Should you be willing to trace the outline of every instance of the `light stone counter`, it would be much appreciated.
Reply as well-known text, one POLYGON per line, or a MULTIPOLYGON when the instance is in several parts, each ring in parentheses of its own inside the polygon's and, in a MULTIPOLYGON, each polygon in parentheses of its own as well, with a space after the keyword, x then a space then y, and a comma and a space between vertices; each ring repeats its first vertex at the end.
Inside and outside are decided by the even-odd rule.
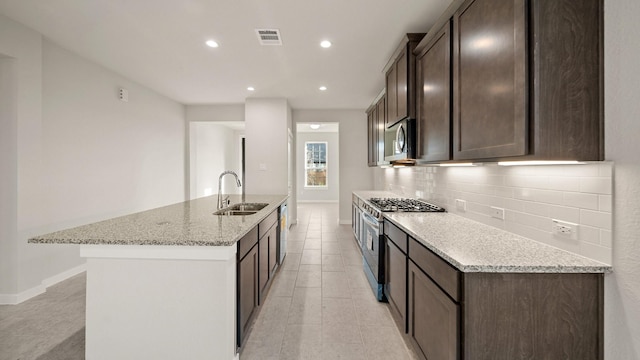
MULTIPOLYGON (((183 246, 228 246, 234 244, 262 220, 287 200, 287 195, 246 195, 246 203, 268 203, 269 205, 255 214, 244 216, 218 216, 213 214, 217 209, 217 195, 210 196, 94 223, 39 236, 29 239, 30 243, 90 244, 97 245, 148 245, 183 246)), ((240 195, 230 195, 231 204, 240 202, 240 195)))
MULTIPOLYGON (((499 229, 450 213, 384 213, 384 217, 392 222, 426 247, 441 257, 462 272, 546 273, 606 273, 612 270, 611 266, 499 229)), ((371 197, 390 196, 387 192, 358 191, 353 193, 364 201, 371 197)))

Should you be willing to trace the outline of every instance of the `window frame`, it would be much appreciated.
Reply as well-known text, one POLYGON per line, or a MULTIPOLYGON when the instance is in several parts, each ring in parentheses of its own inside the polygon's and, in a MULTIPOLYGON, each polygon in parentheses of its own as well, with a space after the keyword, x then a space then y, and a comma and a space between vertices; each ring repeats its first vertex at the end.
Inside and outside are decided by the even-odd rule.
POLYGON ((311 189, 328 189, 329 178, 328 163, 329 162, 328 155, 328 141, 317 141, 314 140, 310 141, 305 141, 304 148, 304 188, 311 189), (307 159, 308 151, 308 144, 324 144, 325 150, 325 164, 324 168, 325 174, 325 185, 308 185, 308 170, 312 168, 308 168, 308 157, 307 159))

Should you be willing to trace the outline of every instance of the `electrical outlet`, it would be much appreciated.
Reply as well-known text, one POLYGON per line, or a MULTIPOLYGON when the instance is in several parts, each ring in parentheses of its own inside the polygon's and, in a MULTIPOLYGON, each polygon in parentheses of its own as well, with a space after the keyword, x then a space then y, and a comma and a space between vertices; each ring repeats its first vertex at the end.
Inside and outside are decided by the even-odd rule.
POLYGON ((495 207, 490 207, 490 211, 491 217, 496 218, 502 220, 504 220, 504 210, 503 208, 495 207))
POLYGON ((578 224, 563 221, 554 219, 552 219, 553 224, 552 233, 557 236, 569 239, 576 240, 578 239, 578 224))
POLYGON ((461 199, 457 199, 455 200, 456 208, 457 210, 461 212, 466 212, 466 201, 461 199))

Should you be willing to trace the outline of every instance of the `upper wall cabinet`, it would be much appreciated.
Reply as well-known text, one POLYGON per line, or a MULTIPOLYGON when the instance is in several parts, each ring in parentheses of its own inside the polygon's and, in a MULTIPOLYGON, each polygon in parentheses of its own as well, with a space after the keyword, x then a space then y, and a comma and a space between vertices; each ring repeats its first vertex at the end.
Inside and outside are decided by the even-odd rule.
POLYGON ((451 91, 451 23, 447 22, 427 44, 417 57, 417 141, 417 159, 424 161, 445 161, 451 159, 451 91))
POLYGON ((455 159, 473 159, 503 157, 523 155, 527 154, 527 85, 526 0, 471 0, 464 3, 453 16, 454 45, 453 50, 453 79, 454 83, 453 106, 453 153, 455 159))
POLYGON ((604 160, 603 118, 603 0, 456 0, 417 47, 418 145, 418 161, 437 162, 449 160, 571 160, 594 161, 604 160), (447 99, 451 108, 451 136, 446 136, 447 99), (447 56, 451 56, 451 71, 446 70, 447 56), (446 50, 449 33, 451 38, 451 51, 446 50), (447 157, 447 145, 452 147, 451 157, 447 157), (452 76, 449 90, 446 78, 452 76))
POLYGON ((384 134, 386 114, 386 96, 383 91, 376 102, 367 109, 367 120, 368 124, 367 128, 368 144, 368 165, 369 167, 387 164, 384 160, 384 134))
POLYGON ((415 65, 415 55, 412 53, 416 46, 425 34, 421 33, 408 33, 403 39, 389 62, 385 68, 386 80, 387 101, 386 112, 386 126, 388 127, 405 118, 416 118, 415 65))

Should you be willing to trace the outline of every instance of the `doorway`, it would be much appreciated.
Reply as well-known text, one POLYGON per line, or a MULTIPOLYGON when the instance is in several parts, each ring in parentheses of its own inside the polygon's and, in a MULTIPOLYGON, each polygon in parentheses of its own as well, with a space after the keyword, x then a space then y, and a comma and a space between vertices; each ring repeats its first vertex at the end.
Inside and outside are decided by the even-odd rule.
POLYGON ((322 123, 296 123, 296 195, 298 203, 339 203, 339 168, 339 122, 324 122, 322 123))

